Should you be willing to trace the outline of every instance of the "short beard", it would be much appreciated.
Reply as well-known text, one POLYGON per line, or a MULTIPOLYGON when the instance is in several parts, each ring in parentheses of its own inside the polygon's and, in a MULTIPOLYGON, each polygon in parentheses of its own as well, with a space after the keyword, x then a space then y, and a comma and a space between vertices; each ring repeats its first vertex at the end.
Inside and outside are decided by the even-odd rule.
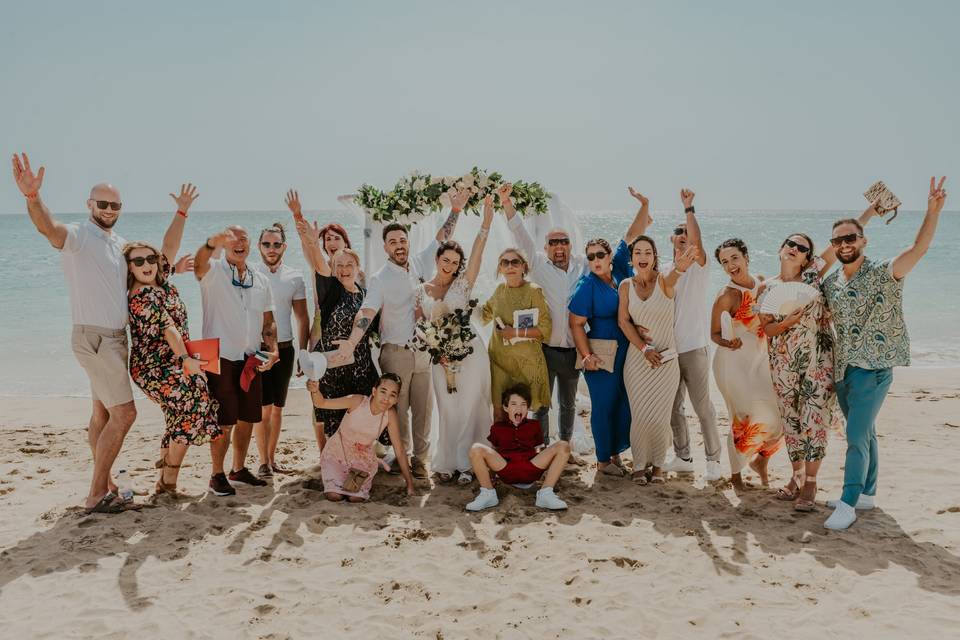
POLYGON ((282 254, 276 257, 273 261, 265 255, 261 254, 261 258, 265 265, 272 267, 277 265, 281 262, 282 258, 282 254))
POLYGON ((863 253, 859 250, 855 250, 854 253, 849 256, 845 257, 838 252, 837 255, 837 259, 843 264, 850 264, 854 262, 860 258, 863 253))
POLYGON ((408 256, 407 255, 401 263, 396 257, 395 254, 391 254, 389 257, 390 261, 397 265, 402 267, 407 265, 408 260, 408 256))
POLYGON ((111 229, 116 223, 119 219, 119 216, 112 221, 108 222, 104 220, 100 217, 94 214, 92 218, 96 225, 103 229, 107 230, 111 229))

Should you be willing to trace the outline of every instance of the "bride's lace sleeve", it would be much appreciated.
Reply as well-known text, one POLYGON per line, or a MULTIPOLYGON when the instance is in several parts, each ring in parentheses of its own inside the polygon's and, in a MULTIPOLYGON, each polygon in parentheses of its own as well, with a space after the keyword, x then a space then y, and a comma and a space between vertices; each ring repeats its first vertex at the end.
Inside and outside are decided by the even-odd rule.
POLYGON ((470 285, 469 279, 461 275, 457 277, 451 285, 449 291, 461 294, 468 299, 474 285, 470 285))

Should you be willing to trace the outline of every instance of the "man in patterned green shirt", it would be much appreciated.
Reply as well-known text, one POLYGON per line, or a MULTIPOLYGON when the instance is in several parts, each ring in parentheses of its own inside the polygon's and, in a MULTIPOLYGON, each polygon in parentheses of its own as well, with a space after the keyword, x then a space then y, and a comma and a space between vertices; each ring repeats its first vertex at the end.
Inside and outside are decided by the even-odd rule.
POLYGON ((827 501, 834 511, 824 524, 827 529, 841 530, 848 528, 856 519, 856 510, 873 509, 878 467, 878 444, 875 421, 892 381, 892 367, 910 364, 909 340, 903 316, 902 302, 903 280, 924 255, 931 244, 945 199, 944 178, 938 184, 931 178, 927 211, 913 245, 892 260, 877 262, 868 259, 863 252, 867 244, 862 225, 855 219, 844 219, 834 223, 831 242, 843 267, 827 277, 823 284, 824 296, 831 312, 834 329, 835 386, 838 400, 847 422, 846 433, 848 444, 845 463, 843 492, 840 500, 827 501))

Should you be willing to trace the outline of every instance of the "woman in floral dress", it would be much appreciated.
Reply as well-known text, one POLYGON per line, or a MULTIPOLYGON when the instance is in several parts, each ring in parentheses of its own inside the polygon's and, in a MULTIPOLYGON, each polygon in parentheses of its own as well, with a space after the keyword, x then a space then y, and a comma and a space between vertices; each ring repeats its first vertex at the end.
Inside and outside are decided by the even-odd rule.
MULTIPOLYGON (((347 247, 339 249, 329 263, 324 259, 317 235, 302 217, 297 217, 299 202, 295 200, 287 203, 295 213, 296 225, 307 260, 314 268, 318 304, 316 313, 320 318, 320 334, 312 350, 318 352, 335 351, 338 347, 337 341, 347 340, 353 328, 353 322, 364 298, 365 289, 356 282, 360 272, 360 258, 356 252, 347 247)), ((337 398, 354 394, 368 394, 379 379, 367 340, 361 340, 354 352, 354 363, 328 369, 319 383, 319 390, 324 397, 337 398)), ((336 432, 346 412, 342 409, 316 407, 315 412, 315 434, 319 449, 323 450, 328 437, 336 432)), ((385 429, 380 436, 384 445, 390 442, 385 429)))
POLYGON ((164 415, 166 428, 161 443, 161 475, 156 484, 156 493, 176 495, 176 486, 179 469, 189 446, 203 444, 222 435, 217 418, 218 403, 210 395, 205 377, 200 371, 201 362, 188 356, 185 344, 189 339, 186 308, 176 289, 167 278, 169 272, 165 258, 153 246, 134 241, 123 248, 128 267, 129 319, 131 342, 129 367, 132 379, 150 399, 160 405, 164 415))

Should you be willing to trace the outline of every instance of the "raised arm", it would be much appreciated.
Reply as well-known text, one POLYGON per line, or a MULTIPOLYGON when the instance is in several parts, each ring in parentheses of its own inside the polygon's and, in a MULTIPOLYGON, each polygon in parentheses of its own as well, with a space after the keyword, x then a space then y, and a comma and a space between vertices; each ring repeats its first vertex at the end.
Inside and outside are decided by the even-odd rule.
POLYGON ((358 407, 365 397, 359 394, 353 394, 336 398, 325 398, 320 391, 318 381, 314 380, 310 380, 306 383, 306 387, 310 393, 312 402, 314 407, 319 408, 335 410, 346 410, 350 411, 358 407))
MULTIPOLYGON (((829 241, 826 248, 821 252, 820 257, 824 261, 824 265, 819 272, 820 278, 824 277, 836 261, 836 248, 829 241)), ((862 227, 866 227, 867 223, 873 218, 879 215, 876 208, 878 200, 869 205, 859 217, 858 220, 862 227)))
POLYGON ((23 152, 22 159, 14 153, 12 160, 13 175, 19 189, 26 199, 28 213, 38 232, 42 234, 54 248, 59 250, 64 248, 68 232, 67 227, 53 218, 50 212, 41 199, 39 193, 45 173, 45 169, 42 165, 37 173, 33 174, 27 154, 23 152))
POLYGON ((661 276, 664 293, 669 297, 673 298, 675 286, 679 279, 694 262, 701 256, 701 249, 695 245, 689 244, 684 252, 675 258, 675 268, 670 270, 669 274, 661 276))
POLYGON ((287 194, 285 200, 286 205, 293 215, 295 226, 300 239, 302 252, 306 261, 311 267, 315 273, 325 276, 331 275, 331 270, 329 265, 323 257, 319 235, 319 228, 316 221, 311 226, 303 216, 298 191, 290 189, 287 194))
POLYGON ((703 246, 701 232, 693 203, 695 194, 692 190, 684 188, 680 191, 681 200, 685 210, 687 236, 688 244, 694 246, 700 251, 696 261, 700 266, 706 266, 706 253, 703 246))
POLYGON ((455 191, 452 189, 447 192, 450 202, 451 210, 447 219, 438 231, 435 238, 438 243, 441 243, 452 238, 460 215, 464 207, 469 200, 471 194, 469 190, 463 189, 455 191))
POLYGON ((649 199, 632 187, 628 187, 629 194, 633 197, 640 203, 640 207, 635 215, 634 219, 624 235, 624 242, 629 245, 637 237, 644 234, 652 222, 649 212, 649 199))
POLYGON ((469 259, 466 271, 464 276, 471 287, 475 284, 481 265, 483 252, 486 245, 494 213, 492 196, 488 195, 484 200, 483 217, 480 230, 475 239, 469 255, 469 259))
POLYGON ((927 211, 913 244, 892 261, 892 274, 895 279, 899 280, 903 278, 912 270, 927 251, 935 235, 939 217, 945 203, 946 191, 943 187, 946 177, 940 179, 939 184, 935 182, 935 177, 931 176, 927 211))
POLYGON ((533 264, 538 260, 538 254, 533 240, 523 224, 522 219, 517 213, 510 196, 512 189, 512 183, 503 183, 497 190, 498 196, 500 196, 501 206, 506 217, 508 227, 510 230, 519 249, 524 253, 529 261, 533 264))
POLYGON ((181 185, 180 195, 169 194, 175 201, 177 209, 164 236, 161 252, 166 258, 169 264, 173 265, 176 261, 176 255, 180 248, 188 212, 193 202, 199 195, 195 186, 191 183, 181 185))
POLYGON ((236 241, 236 237, 230 229, 225 230, 207 239, 204 245, 199 248, 195 256, 194 263, 194 273, 197 280, 202 280, 210 268, 210 261, 216 252, 221 252, 228 244, 236 241))

